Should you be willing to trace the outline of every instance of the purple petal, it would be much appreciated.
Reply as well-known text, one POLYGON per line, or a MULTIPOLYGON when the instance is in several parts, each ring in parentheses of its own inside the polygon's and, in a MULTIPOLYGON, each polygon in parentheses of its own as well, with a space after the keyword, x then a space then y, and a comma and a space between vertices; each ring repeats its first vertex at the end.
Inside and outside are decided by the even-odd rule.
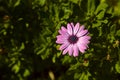
POLYGON ((87 30, 83 30, 77 33, 77 37, 80 37, 84 35, 89 31, 87 30))
POLYGON ((61 40, 63 41, 59 40, 56 40, 56 43, 61 44, 65 43, 65 41, 61 40))
POLYGON ((74 28, 74 25, 72 21, 71 23, 70 23, 72 28, 74 28))
POLYGON ((78 23, 77 23, 74 28, 74 35, 78 32, 80 24, 78 23))
POLYGON ((87 45, 82 44, 78 43, 80 44, 77 44, 78 48, 79 48, 80 52, 84 53, 87 48, 87 45))
POLYGON ((57 39, 63 39, 61 40, 65 39, 68 39, 68 35, 59 35, 58 34, 57 39))
POLYGON ((67 53, 71 56, 72 56, 73 50, 73 44, 70 44, 68 48, 68 52, 70 53, 67 53))
POLYGON ((62 25, 61 30, 67 32, 67 29, 63 26, 62 25))
POLYGON ((68 36, 64 35, 58 35, 57 38, 56 43, 61 44, 66 43, 67 42, 68 36))
POLYGON ((67 33, 67 29, 66 28, 62 26, 60 30, 58 31, 60 34, 64 34, 67 33))
POLYGON ((67 41, 66 43, 62 44, 59 49, 62 50, 68 47, 69 45, 69 43, 67 41))
POLYGON ((67 30, 70 35, 72 35, 72 31, 73 33, 71 25, 68 23, 67 26, 67 30))
POLYGON ((84 30, 84 25, 80 26, 79 32, 83 30, 84 30))
POLYGON ((85 49, 79 48, 80 52, 83 53, 85 52, 85 49))
POLYGON ((83 49, 87 49, 87 44, 83 45, 85 44, 77 44, 78 47, 83 49))
POLYGON ((57 31, 62 35, 66 36, 67 37, 70 35, 66 32, 61 30, 57 31))
POLYGON ((65 49, 64 49, 62 54, 65 55, 68 51, 68 47, 65 49))
POLYGON ((86 36, 81 37, 81 38, 88 39, 88 40, 92 38, 91 37, 86 35, 86 36))
POLYGON ((76 44, 74 44, 73 49, 73 55, 74 57, 78 56, 79 50, 78 52, 78 48, 76 44))
POLYGON ((61 30, 57 31, 61 34, 63 34, 64 31, 61 30))
POLYGON ((60 34, 67 33, 67 29, 66 28, 62 26, 60 30, 59 31, 60 34))
POLYGON ((56 43, 61 44, 66 43, 68 41, 66 40, 58 39, 57 38, 56 43))
POLYGON ((91 41, 88 40, 92 37, 88 36, 82 36, 84 37, 80 37, 78 41, 78 43, 83 44, 87 44, 91 41))

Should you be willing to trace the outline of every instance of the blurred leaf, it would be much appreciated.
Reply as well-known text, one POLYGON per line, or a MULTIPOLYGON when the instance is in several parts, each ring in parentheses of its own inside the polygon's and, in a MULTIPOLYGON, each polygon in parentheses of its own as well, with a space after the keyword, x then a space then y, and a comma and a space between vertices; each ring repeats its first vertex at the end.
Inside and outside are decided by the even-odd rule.
POLYGON ((30 71, 27 69, 26 69, 23 74, 24 77, 26 77, 30 75, 30 71))
POLYGON ((41 6, 45 5, 46 0, 34 0, 33 3, 35 5, 41 5, 41 6))
POLYGON ((64 58, 62 58, 62 64, 69 63, 72 61, 71 57, 68 56, 64 56, 64 58))
POLYGON ((102 19, 104 17, 105 13, 105 11, 101 11, 96 17, 99 19, 102 19))
MULTIPOLYGON (((102 10, 104 13, 105 9, 109 6, 108 5, 107 3, 102 3, 100 4, 99 4, 95 12, 95 14, 99 14, 102 10)), ((105 13, 100 14, 103 15, 105 13)))
POLYGON ((115 66, 116 71, 119 73, 120 73, 120 62, 117 62, 115 66))
POLYGON ((81 66, 81 63, 77 62, 76 64, 70 66, 69 70, 74 70, 81 66))
POLYGON ((116 5, 114 7, 115 13, 114 11, 115 15, 120 16, 120 9, 119 11, 120 7, 120 0, 117 0, 116 3, 116 5))
POLYGON ((120 30, 117 30, 116 35, 116 36, 120 36, 120 30))
POLYGON ((13 66, 12 69, 15 73, 18 73, 20 69, 20 61, 18 61, 18 63, 13 66))
POLYGON ((87 9, 88 9, 87 12, 88 10, 88 15, 93 15, 96 7, 95 4, 95 0, 88 0, 88 4, 87 9))
POLYGON ((81 75, 81 73, 75 73, 74 75, 74 79, 79 79, 81 75))
POLYGON ((15 4, 14 3, 14 7, 18 6, 19 5, 21 0, 17 0, 15 4))
POLYGON ((48 58, 49 54, 50 56, 51 50, 52 49, 48 49, 45 51, 46 52, 42 54, 41 57, 43 60, 47 58, 48 58))
POLYGON ((94 28, 97 27, 100 27, 102 23, 99 21, 97 22, 92 24, 93 29, 94 28))
POLYGON ((89 76, 90 76, 92 75, 88 72, 83 72, 80 77, 79 80, 89 80, 89 76))
POLYGON ((77 4, 79 0, 69 0, 72 2, 76 4, 77 4))
POLYGON ((21 46, 18 51, 20 51, 24 49, 25 48, 24 43, 21 43, 21 46))
POLYGON ((40 5, 43 6, 45 4, 46 0, 38 0, 40 5))

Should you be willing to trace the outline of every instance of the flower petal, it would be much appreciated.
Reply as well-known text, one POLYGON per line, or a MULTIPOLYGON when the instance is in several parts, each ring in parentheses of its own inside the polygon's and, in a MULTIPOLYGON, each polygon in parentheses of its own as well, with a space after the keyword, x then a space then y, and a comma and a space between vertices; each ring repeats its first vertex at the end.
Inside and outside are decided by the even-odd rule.
POLYGON ((68 36, 66 35, 59 35, 58 34, 57 39, 68 39, 68 36))
POLYGON ((65 55, 68 51, 68 47, 65 49, 64 49, 62 54, 65 55))
POLYGON ((67 29, 63 26, 62 25, 61 30, 67 32, 67 29))
POLYGON ((82 37, 84 35, 89 31, 87 30, 83 30, 77 33, 77 37, 82 37))
POLYGON ((64 31, 61 30, 57 31, 61 34, 63 34, 64 31))
POLYGON ((86 52, 84 51, 86 50, 79 47, 80 52, 82 53, 86 52))
POLYGON ((78 32, 80 24, 78 23, 77 23, 74 28, 74 35, 78 32))
POLYGON ((83 30, 85 30, 83 29, 85 28, 83 24, 82 26, 80 26, 79 32, 83 30))
POLYGON ((68 40, 58 39, 57 38, 56 43, 61 44, 68 42, 66 41, 68 40))
POLYGON ((71 36, 73 32, 72 27, 68 22, 67 27, 67 31, 71 36))
POLYGON ((74 44, 73 49, 73 55, 74 57, 78 56, 79 51, 78 50, 77 44, 74 44))
POLYGON ((65 41, 61 40, 63 41, 59 40, 56 40, 56 43, 61 44, 65 43, 65 41))
POLYGON ((87 44, 91 41, 88 40, 92 38, 89 36, 82 36, 84 37, 80 37, 78 41, 78 43, 83 44, 87 44))
POLYGON ((70 53, 67 53, 71 56, 72 56, 73 50, 73 44, 70 44, 68 47, 69 50, 67 51, 70 53))
POLYGON ((56 43, 61 44, 66 43, 68 38, 68 36, 66 35, 58 35, 57 38, 56 43))
POLYGON ((87 49, 87 43, 86 45, 82 44, 77 44, 78 47, 83 49, 87 49))
POLYGON ((70 23, 72 28, 74 28, 74 25, 72 21, 71 23, 70 23))
POLYGON ((66 43, 62 44, 59 49, 62 50, 63 50, 69 46, 70 45, 67 41, 66 43))
POLYGON ((78 48, 79 48, 80 52, 84 53, 87 48, 87 43, 86 45, 82 44, 78 43, 80 44, 77 44, 78 48))

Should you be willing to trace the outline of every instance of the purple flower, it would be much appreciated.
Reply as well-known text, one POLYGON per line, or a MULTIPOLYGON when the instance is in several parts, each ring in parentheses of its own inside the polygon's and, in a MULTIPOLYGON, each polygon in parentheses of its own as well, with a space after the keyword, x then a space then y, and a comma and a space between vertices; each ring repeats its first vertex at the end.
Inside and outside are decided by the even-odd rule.
POLYGON ((61 44, 63 44, 59 47, 61 48, 59 49, 63 51, 63 55, 67 53, 71 56, 73 55, 75 57, 79 55, 79 51, 82 53, 84 53, 87 48, 88 48, 88 44, 91 42, 89 41, 91 38, 92 37, 88 36, 89 33, 87 32, 89 31, 84 29, 84 25, 79 26, 81 25, 78 23, 74 26, 74 24, 72 23, 68 23, 67 26, 67 30, 66 28, 62 26, 60 30, 59 31, 60 36, 59 34, 57 37, 56 43, 61 44))

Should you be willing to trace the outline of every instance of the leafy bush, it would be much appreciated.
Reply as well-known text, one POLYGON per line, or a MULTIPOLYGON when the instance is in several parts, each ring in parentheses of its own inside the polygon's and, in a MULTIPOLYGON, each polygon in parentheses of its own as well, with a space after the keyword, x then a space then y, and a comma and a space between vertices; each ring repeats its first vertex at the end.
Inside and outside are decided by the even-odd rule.
POLYGON ((120 9, 120 0, 0 0, 0 80, 119 80, 120 76, 120 9), (70 22, 74 22, 75 23, 79 22, 87 28, 90 32, 91 40, 89 45, 89 49, 83 54, 81 54, 77 57, 72 57, 67 54, 62 56, 62 52, 57 49, 61 46, 55 43, 57 34, 58 36, 58 31, 62 26, 66 26, 66 24, 70 22))

